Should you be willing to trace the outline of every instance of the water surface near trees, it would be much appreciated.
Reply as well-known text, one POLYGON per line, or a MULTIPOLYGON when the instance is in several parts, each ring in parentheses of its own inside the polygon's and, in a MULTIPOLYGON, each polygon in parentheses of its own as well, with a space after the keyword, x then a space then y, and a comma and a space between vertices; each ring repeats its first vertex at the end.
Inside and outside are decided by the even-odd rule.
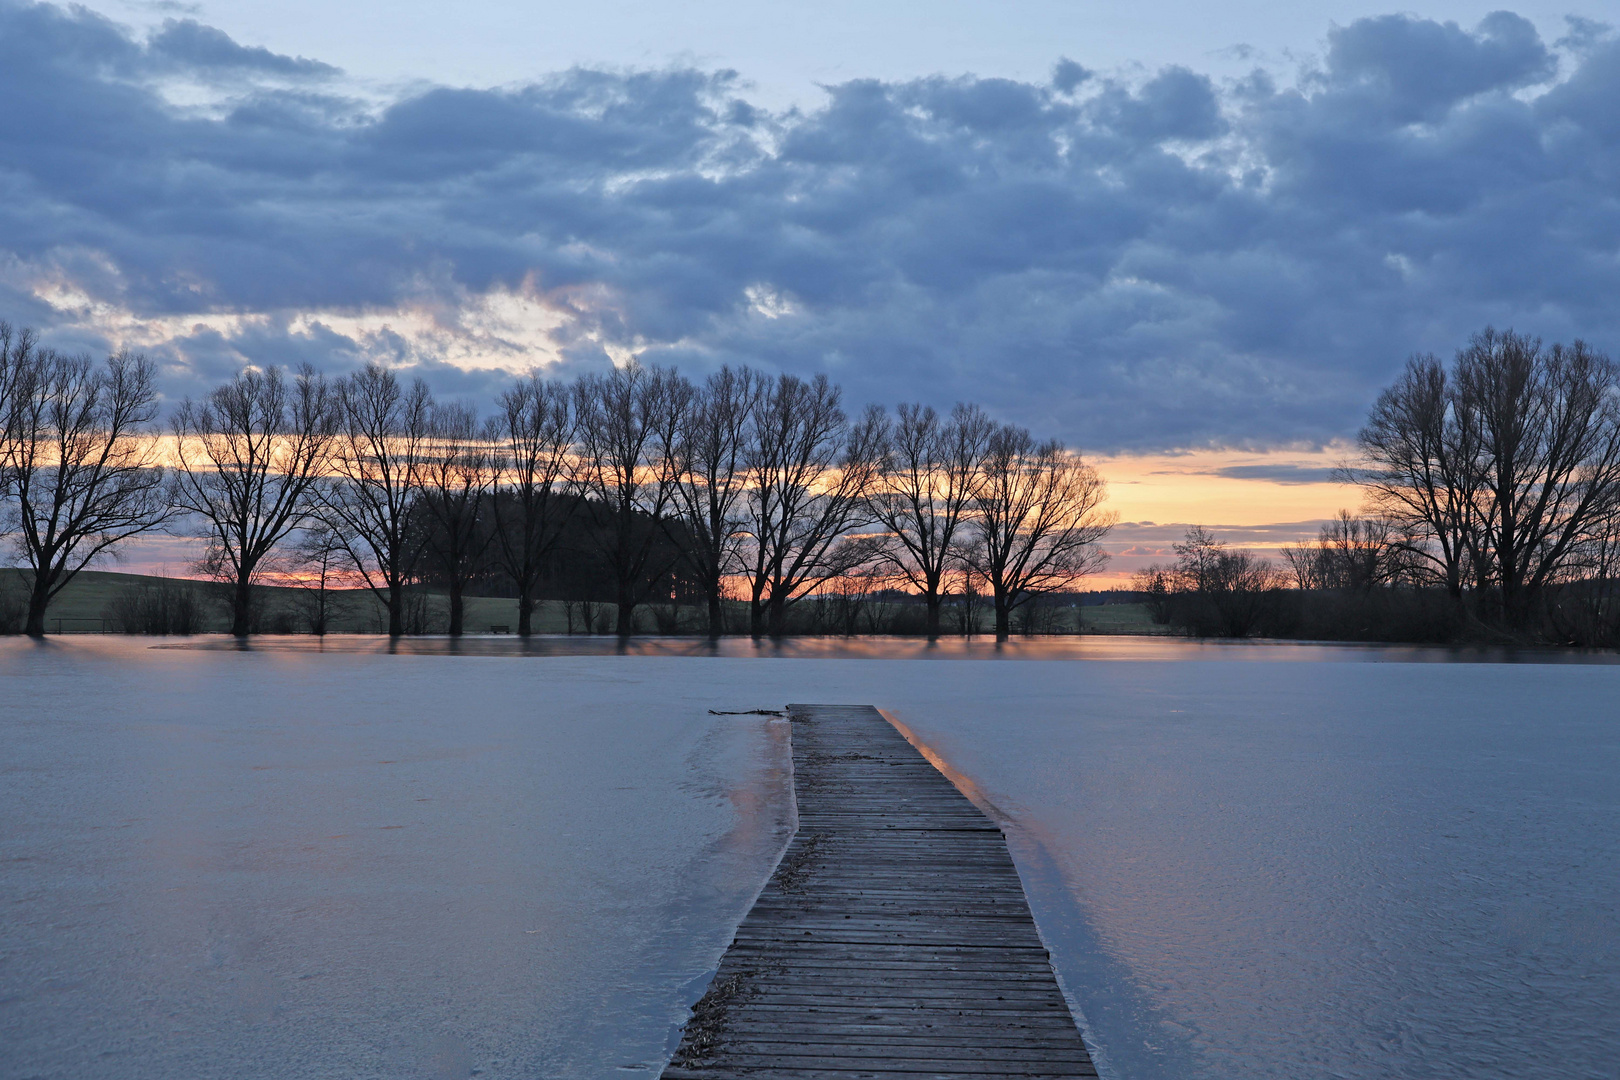
MULTIPOLYGON (((863 701, 889 710, 1004 819, 1042 929, 1104 1066, 1116 1077, 1609 1076, 1620 1045, 1611 1020, 1620 1002, 1620 672, 1603 658, 1329 646, 1249 645, 1095 639, 1004 648, 798 641, 775 647, 633 642, 628 654, 518 659, 519 643, 476 638, 459 655, 388 655, 386 642, 341 639, 237 651, 84 640, 0 645, 4 913, 0 913, 0 1076, 620 1076, 650 1073, 780 847, 787 813, 778 722, 707 711, 776 708, 790 701, 863 701)), ((616 649, 615 642, 550 638, 555 650, 616 649)), ((448 642, 423 640, 405 651, 447 653, 448 642)))

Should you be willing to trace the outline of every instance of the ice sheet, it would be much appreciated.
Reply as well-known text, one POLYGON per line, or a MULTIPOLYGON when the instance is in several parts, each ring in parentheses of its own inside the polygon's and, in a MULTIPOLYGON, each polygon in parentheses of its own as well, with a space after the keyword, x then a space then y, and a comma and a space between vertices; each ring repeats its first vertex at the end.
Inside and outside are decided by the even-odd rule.
POLYGON ((1026 670, 934 689, 913 682, 896 713, 1015 821, 1010 838, 1042 929, 1112 1075, 1129 1078, 1463 1077, 1613 1077, 1620 1044, 1620 768, 1620 672, 1612 668, 1484 665, 1190 663, 1015 666, 1026 670))
POLYGON ((789 701, 862 702, 888 709, 973 781, 1004 816, 1041 925, 1103 1061, 1116 1078, 1612 1076, 1620 1038, 1620 667, 1530 663, 1480 664, 1433 651, 1133 643, 1092 651, 1088 660, 773 659, 675 656, 453 657, 155 650, 103 672, 77 642, 54 675, 6 645, 6 684, 66 704, 50 722, 6 709, 4 786, 5 850, 42 861, 5 864, 6 911, 0 1037, 30 1049, 29 1075, 166 1075, 158 1065, 226 1058, 264 1069, 187 1075, 314 1075, 334 1061, 349 1075, 443 1075, 607 1077, 623 1063, 647 1068, 767 869, 779 839, 749 808, 774 807, 768 736, 746 718, 709 718, 704 710, 777 707, 789 701), (124 1056, 104 1068, 84 1053, 106 1045, 124 1056), (117 1037, 85 1034, 97 1008, 117 1037))
POLYGON ((785 841, 790 803, 770 720, 707 715, 699 688, 672 694, 651 673, 613 664, 152 650, 139 643, 76 641, 39 646, 13 641, 0 646, 0 1077, 116 1078, 609 1077, 657 1075, 670 1040, 785 841))

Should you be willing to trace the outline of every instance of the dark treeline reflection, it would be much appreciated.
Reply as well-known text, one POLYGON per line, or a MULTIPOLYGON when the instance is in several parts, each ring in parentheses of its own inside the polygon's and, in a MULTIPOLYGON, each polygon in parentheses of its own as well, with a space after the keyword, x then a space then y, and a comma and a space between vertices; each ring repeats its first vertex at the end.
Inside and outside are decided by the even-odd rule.
MULTIPOLYGON (((79 571, 129 538, 164 529, 207 540, 198 568, 223 589, 237 637, 255 632, 262 584, 298 582, 308 629, 325 632, 340 589, 364 588, 382 605, 389 636, 425 632, 427 592, 448 596, 448 633, 462 635, 468 595, 515 597, 520 635, 530 636, 541 599, 565 601, 569 626, 589 632, 675 631, 681 606, 701 608, 709 635, 852 632, 874 594, 916 596, 917 633, 974 632, 983 611, 1001 640, 1035 599, 1068 588, 1105 560, 1097 545, 1112 524, 1100 475, 1062 444, 992 420, 976 405, 959 405, 946 417, 920 404, 848 414, 830 381, 725 368, 698 384, 669 369, 632 364, 566 382, 532 374, 514 381, 487 417, 375 365, 334 381, 313 370, 246 369, 199 400, 184 400, 161 429, 151 362, 121 353, 100 364, 40 347, 31 331, 0 323, 0 389, 4 427, 0 456, 7 522, 17 538, 26 590, 17 619, 28 634, 44 634, 46 608, 79 571)), ((117 618, 128 625, 172 627, 186 603, 166 594, 125 598, 117 618)))

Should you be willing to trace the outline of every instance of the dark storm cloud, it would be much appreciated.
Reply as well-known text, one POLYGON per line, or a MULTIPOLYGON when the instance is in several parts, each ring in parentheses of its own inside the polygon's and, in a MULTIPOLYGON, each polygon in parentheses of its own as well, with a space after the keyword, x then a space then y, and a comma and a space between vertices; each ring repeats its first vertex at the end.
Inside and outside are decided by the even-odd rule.
POLYGON ((310 359, 340 370, 375 355, 426 371, 447 393, 485 394, 495 375, 455 372, 431 346, 392 331, 360 338, 293 314, 431 308, 454 335, 457 305, 496 289, 529 294, 563 318, 552 339, 571 370, 599 364, 620 347, 700 373, 724 361, 834 375, 856 401, 979 399, 1001 415, 1096 449, 1327 440, 1354 432, 1370 399, 1412 350, 1448 351, 1485 323, 1620 348, 1620 44, 1586 22, 1550 45, 1521 17, 1497 12, 1472 29, 1395 15, 1334 28, 1318 63, 1287 87, 1262 74, 1224 86, 1180 67, 1125 82, 1059 60, 1048 85, 963 77, 829 86, 822 107, 773 114, 748 103, 733 72, 573 70, 505 90, 429 89, 376 108, 349 94, 326 65, 243 46, 195 21, 171 21, 144 42, 83 9, 0 3, 0 303, 8 316, 49 327, 80 345, 97 315, 43 304, 50 283, 155 325, 239 313, 253 318, 170 333, 166 379, 180 393, 241 363, 310 359), (172 104, 166 88, 178 78, 218 89, 209 108, 172 104))

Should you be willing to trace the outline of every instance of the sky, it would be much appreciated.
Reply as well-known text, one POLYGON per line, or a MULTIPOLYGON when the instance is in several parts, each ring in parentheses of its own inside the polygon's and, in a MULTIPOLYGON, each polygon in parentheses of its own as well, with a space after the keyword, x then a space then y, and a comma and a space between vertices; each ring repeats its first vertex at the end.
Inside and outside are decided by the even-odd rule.
MULTIPOLYGON (((813 107, 822 100, 820 87, 865 78, 900 81, 941 74, 1043 81, 1061 55, 1099 72, 1142 75, 1175 64, 1218 77, 1244 77, 1257 65, 1288 74, 1300 60, 1321 52, 1330 27, 1406 9, 1364 0, 1330 3, 1269 0, 1099 2, 1094 0, 832 0, 794 4, 768 0, 706 0, 701 4, 640 0, 602 0, 589 4, 540 4, 515 0, 356 2, 334 4, 321 0, 240 0, 167 3, 138 0, 94 0, 86 7, 140 31, 156 30, 168 18, 192 18, 242 41, 288 55, 317 58, 378 87, 403 87, 415 82, 481 88, 522 83, 569 67, 655 68, 676 65, 735 70, 750 89, 749 100, 772 108, 813 107)), ((1567 15, 1603 22, 1612 4, 1539 2, 1514 7, 1549 41, 1568 34, 1567 15)), ((1495 7, 1444 0, 1422 5, 1422 17, 1473 27, 1495 7)))
POLYGON ((1192 521, 1228 526, 1244 542, 1306 533, 1356 494, 1328 481, 1377 393, 1413 351, 1448 354, 1486 324, 1620 351, 1620 44, 1598 4, 1489 7, 1437 2, 1412 13, 1362 4, 997 2, 676 5, 614 0, 588 5, 258 2, 37 4, 0 1, 0 314, 66 349, 138 348, 160 362, 165 395, 197 394, 244 365, 311 363, 337 374, 374 359, 426 377, 439 395, 486 403, 512 373, 537 365, 567 375, 638 357, 700 376, 726 362, 835 378, 852 404, 978 400, 997 417, 1064 440, 1103 463, 1123 522, 1113 543, 1123 570, 1192 521))

